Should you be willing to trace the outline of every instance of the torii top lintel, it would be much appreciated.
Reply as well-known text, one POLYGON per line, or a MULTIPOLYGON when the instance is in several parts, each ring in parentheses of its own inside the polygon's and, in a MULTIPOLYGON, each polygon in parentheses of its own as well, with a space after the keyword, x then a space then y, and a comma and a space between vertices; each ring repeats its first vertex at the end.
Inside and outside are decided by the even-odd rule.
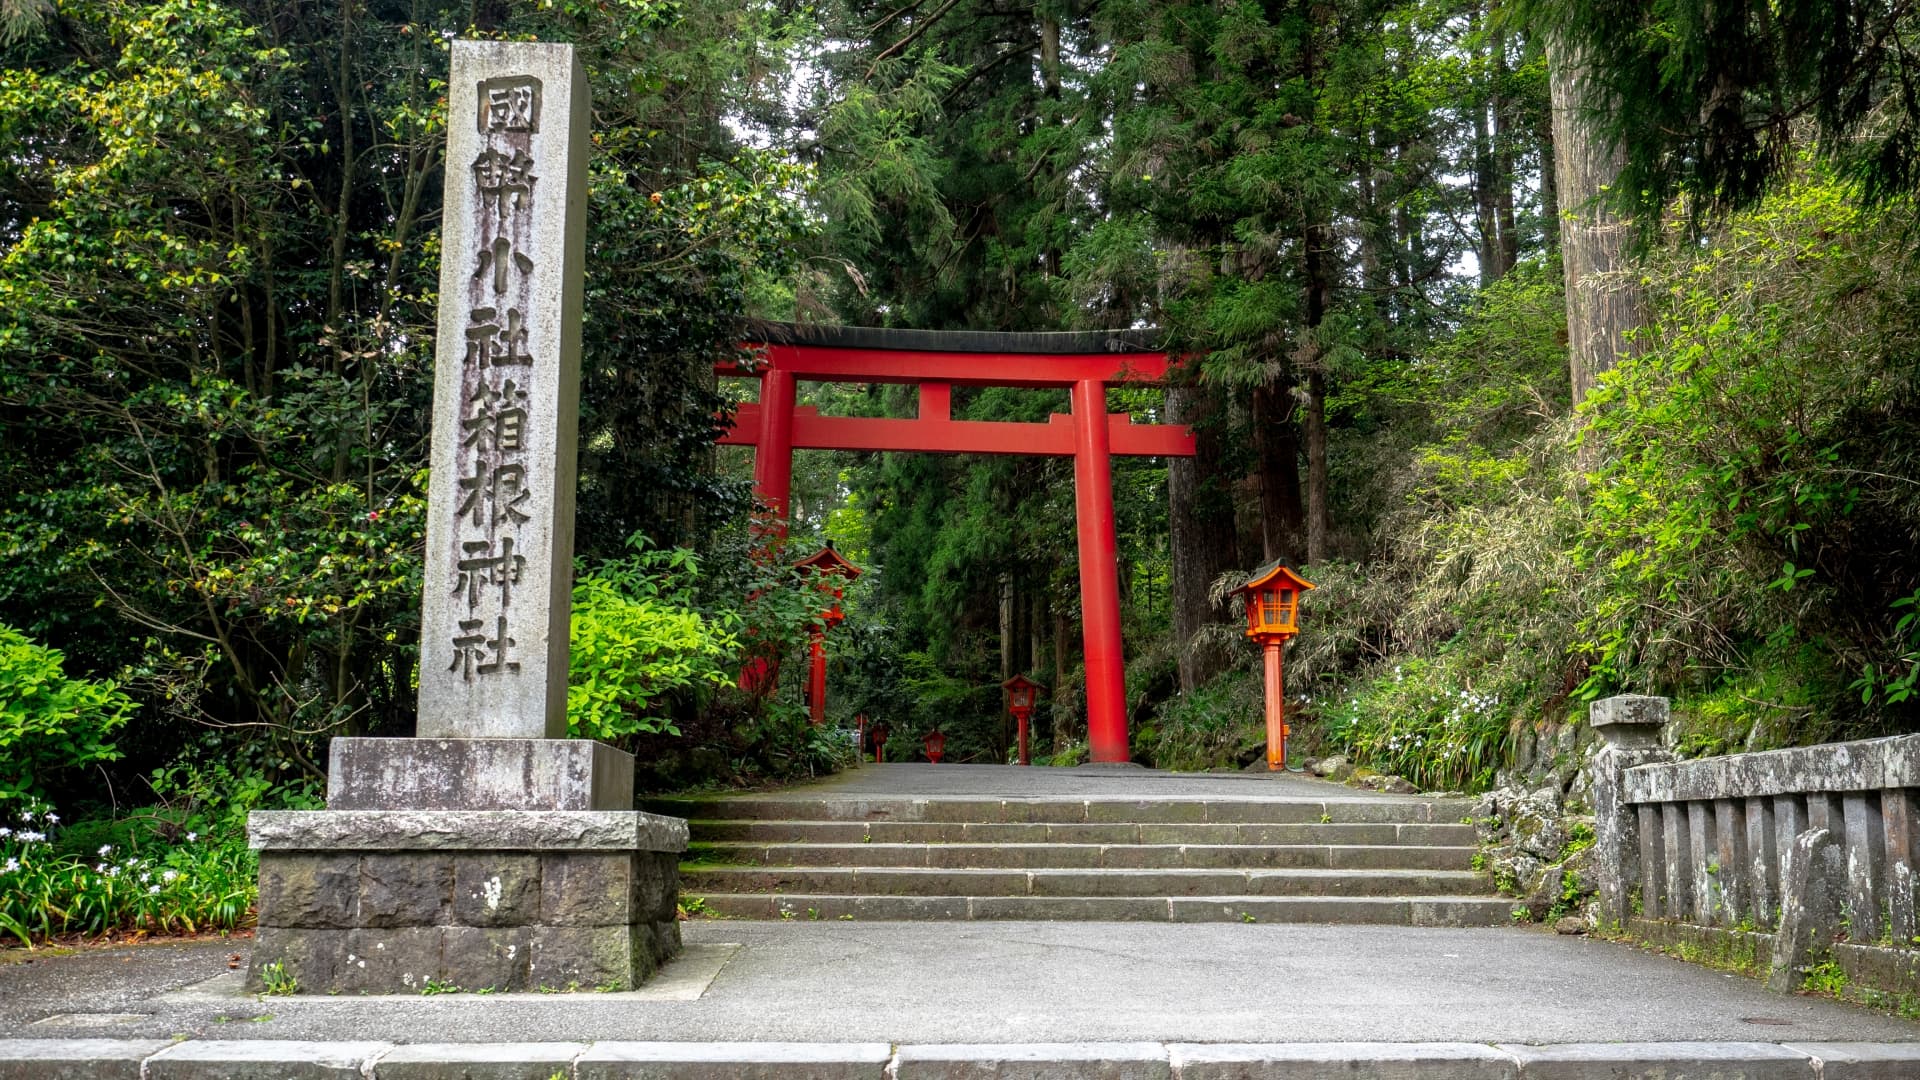
MULTIPOLYGON (((1072 456, 1076 451, 1076 417, 1056 414, 1046 424, 952 420, 952 385, 1095 389, 1118 383, 1154 384, 1166 381, 1170 366, 1167 353, 1153 348, 1153 332, 1023 333, 927 331, 760 323, 747 342, 755 348, 755 365, 717 364, 718 375, 761 378, 761 402, 741 405, 722 444, 757 446, 782 423, 765 414, 768 403, 790 415, 790 426, 779 439, 796 449, 897 450, 944 453, 992 453, 1072 456), (792 405, 793 383, 800 381, 916 384, 919 388, 918 415, 915 419, 824 417, 815 408, 792 405)), ((1108 454, 1135 456, 1192 456, 1195 452, 1192 433, 1184 425, 1135 425, 1128 415, 1107 414, 1108 454)))

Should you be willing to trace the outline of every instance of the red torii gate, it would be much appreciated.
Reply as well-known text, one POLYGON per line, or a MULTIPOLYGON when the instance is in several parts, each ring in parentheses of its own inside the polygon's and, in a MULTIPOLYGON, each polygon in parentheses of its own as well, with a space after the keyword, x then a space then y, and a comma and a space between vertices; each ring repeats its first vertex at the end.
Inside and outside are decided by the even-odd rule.
POLYGON ((759 378, 759 401, 741 405, 721 444, 755 446, 754 474, 757 494, 782 519, 789 508, 793 449, 817 449, 1070 456, 1074 457, 1090 751, 1093 762, 1125 763, 1129 757, 1110 456, 1193 456, 1194 436, 1185 425, 1134 424, 1130 415, 1106 413, 1105 389, 1110 383, 1164 383, 1170 360, 1134 333, 1026 333, 952 332, 759 324, 749 341, 758 356, 754 365, 718 364, 720 376, 759 378), (913 419, 820 416, 814 407, 796 407, 796 385, 800 381, 917 384, 919 414, 913 419), (1071 416, 1054 415, 1045 423, 963 421, 951 417, 951 392, 954 385, 1070 389, 1071 416))

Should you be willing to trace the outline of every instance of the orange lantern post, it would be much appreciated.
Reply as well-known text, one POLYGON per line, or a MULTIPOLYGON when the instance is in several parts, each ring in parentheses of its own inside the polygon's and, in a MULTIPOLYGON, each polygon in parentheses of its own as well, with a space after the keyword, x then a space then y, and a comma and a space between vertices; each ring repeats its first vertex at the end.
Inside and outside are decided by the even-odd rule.
POLYGON ((809 649, 811 662, 807 696, 812 724, 817 726, 825 723, 826 675, 825 633, 827 629, 840 624, 846 618, 841 607, 846 582, 861 575, 862 571, 839 555, 830 544, 795 564, 795 569, 814 575, 817 587, 827 598, 827 605, 821 614, 822 626, 813 629, 809 649))
POLYGON ((1008 692, 1009 710, 1016 719, 1018 727, 1018 763, 1023 766, 1030 766, 1030 746, 1029 719, 1036 703, 1038 693, 1046 688, 1022 675, 1017 675, 1003 683, 1003 688, 1008 692))
POLYGON ((1271 772, 1284 769, 1287 726, 1284 719, 1282 653, 1286 641, 1298 632, 1299 599, 1302 593, 1315 587, 1288 568, 1277 565, 1259 574, 1235 592, 1244 595, 1248 622, 1247 635, 1263 645, 1265 673, 1265 713, 1268 767, 1271 772))

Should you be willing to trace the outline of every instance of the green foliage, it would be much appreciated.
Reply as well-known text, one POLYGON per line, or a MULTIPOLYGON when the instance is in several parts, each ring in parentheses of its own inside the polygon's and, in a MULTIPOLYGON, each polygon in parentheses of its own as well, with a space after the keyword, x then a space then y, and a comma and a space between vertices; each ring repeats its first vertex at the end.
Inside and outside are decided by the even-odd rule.
POLYGON ((1156 709, 1151 719, 1140 725, 1133 737, 1135 753, 1153 767, 1183 771, 1202 771, 1213 768, 1239 768, 1264 754, 1263 691, 1261 677, 1243 668, 1235 668, 1193 692, 1169 698, 1156 709))
POLYGON ((693 605, 700 569, 698 556, 686 549, 651 550, 636 536, 626 557, 606 560, 576 578, 573 597, 568 714, 571 734, 615 743, 639 732, 681 733, 659 705, 691 691, 726 686, 733 680, 727 663, 739 661, 739 642, 729 625, 738 622, 738 615, 706 616, 693 605))
POLYGON ((232 929, 245 920, 256 894, 257 860, 241 830, 209 835, 187 832, 171 846, 153 835, 129 846, 102 845, 86 856, 60 853, 56 844, 59 821, 42 803, 28 802, 0 833, 0 928, 29 944, 49 936, 73 933, 95 935, 112 931, 140 929, 158 932, 190 932, 232 929))
POLYGON ((62 653, 36 644, 15 629, 0 622, 0 802, 41 793, 39 785, 54 772, 117 759, 121 755, 110 740, 135 710, 135 703, 113 682, 70 677, 64 671, 62 653))
POLYGON ((1507 763, 1511 711, 1523 688, 1487 682, 1514 673, 1492 663, 1481 666, 1478 680, 1462 670, 1463 652, 1455 648, 1424 657, 1411 657, 1390 672, 1358 686, 1349 696, 1321 712, 1328 740, 1347 749, 1357 766, 1402 776, 1426 790, 1479 790, 1490 786, 1495 771, 1507 763))
POLYGON ((298 992, 298 982, 296 977, 286 970, 284 963, 280 961, 274 961, 262 966, 260 974, 264 993, 269 996, 289 996, 298 992))

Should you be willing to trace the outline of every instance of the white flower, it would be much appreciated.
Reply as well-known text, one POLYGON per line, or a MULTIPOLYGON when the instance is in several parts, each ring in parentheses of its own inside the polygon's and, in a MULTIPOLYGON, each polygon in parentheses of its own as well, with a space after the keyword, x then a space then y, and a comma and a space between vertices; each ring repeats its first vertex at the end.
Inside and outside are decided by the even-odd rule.
MULTIPOLYGON (((151 881, 151 874, 143 871, 140 875, 140 881, 144 883, 151 881)), ((157 891, 157 886, 156 888, 151 891, 157 891)))
POLYGON ((185 839, 189 842, 193 842, 197 841, 197 832, 188 832, 185 839))
POLYGON ((51 824, 57 824, 60 820, 57 814, 49 811, 45 816, 46 821, 51 824))
POLYGON ((162 881, 168 883, 173 881, 180 875, 177 871, 169 869, 162 872, 162 881))
POLYGON ((108 869, 106 864, 96 864, 95 871, 98 873, 105 873, 108 869))
POLYGON ((17 858, 9 858, 4 865, 0 865, 0 873, 11 873, 15 871, 20 867, 17 858))
POLYGON ((108 856, 112 850, 112 846, 109 844, 100 847, 97 854, 102 857, 108 856))
POLYGON ((156 895, 160 893, 161 889, 159 885, 151 885, 148 890, 149 895, 156 895))
POLYGON ((30 822, 34 820, 35 816, 34 812, 30 810, 22 811, 21 820, 30 822))
POLYGON ((35 831, 23 831, 18 834, 20 840, 27 843, 33 843, 45 840, 45 834, 35 831))
POLYGON ((5 827, 0 827, 0 839, 12 835, 12 829, 5 827))

